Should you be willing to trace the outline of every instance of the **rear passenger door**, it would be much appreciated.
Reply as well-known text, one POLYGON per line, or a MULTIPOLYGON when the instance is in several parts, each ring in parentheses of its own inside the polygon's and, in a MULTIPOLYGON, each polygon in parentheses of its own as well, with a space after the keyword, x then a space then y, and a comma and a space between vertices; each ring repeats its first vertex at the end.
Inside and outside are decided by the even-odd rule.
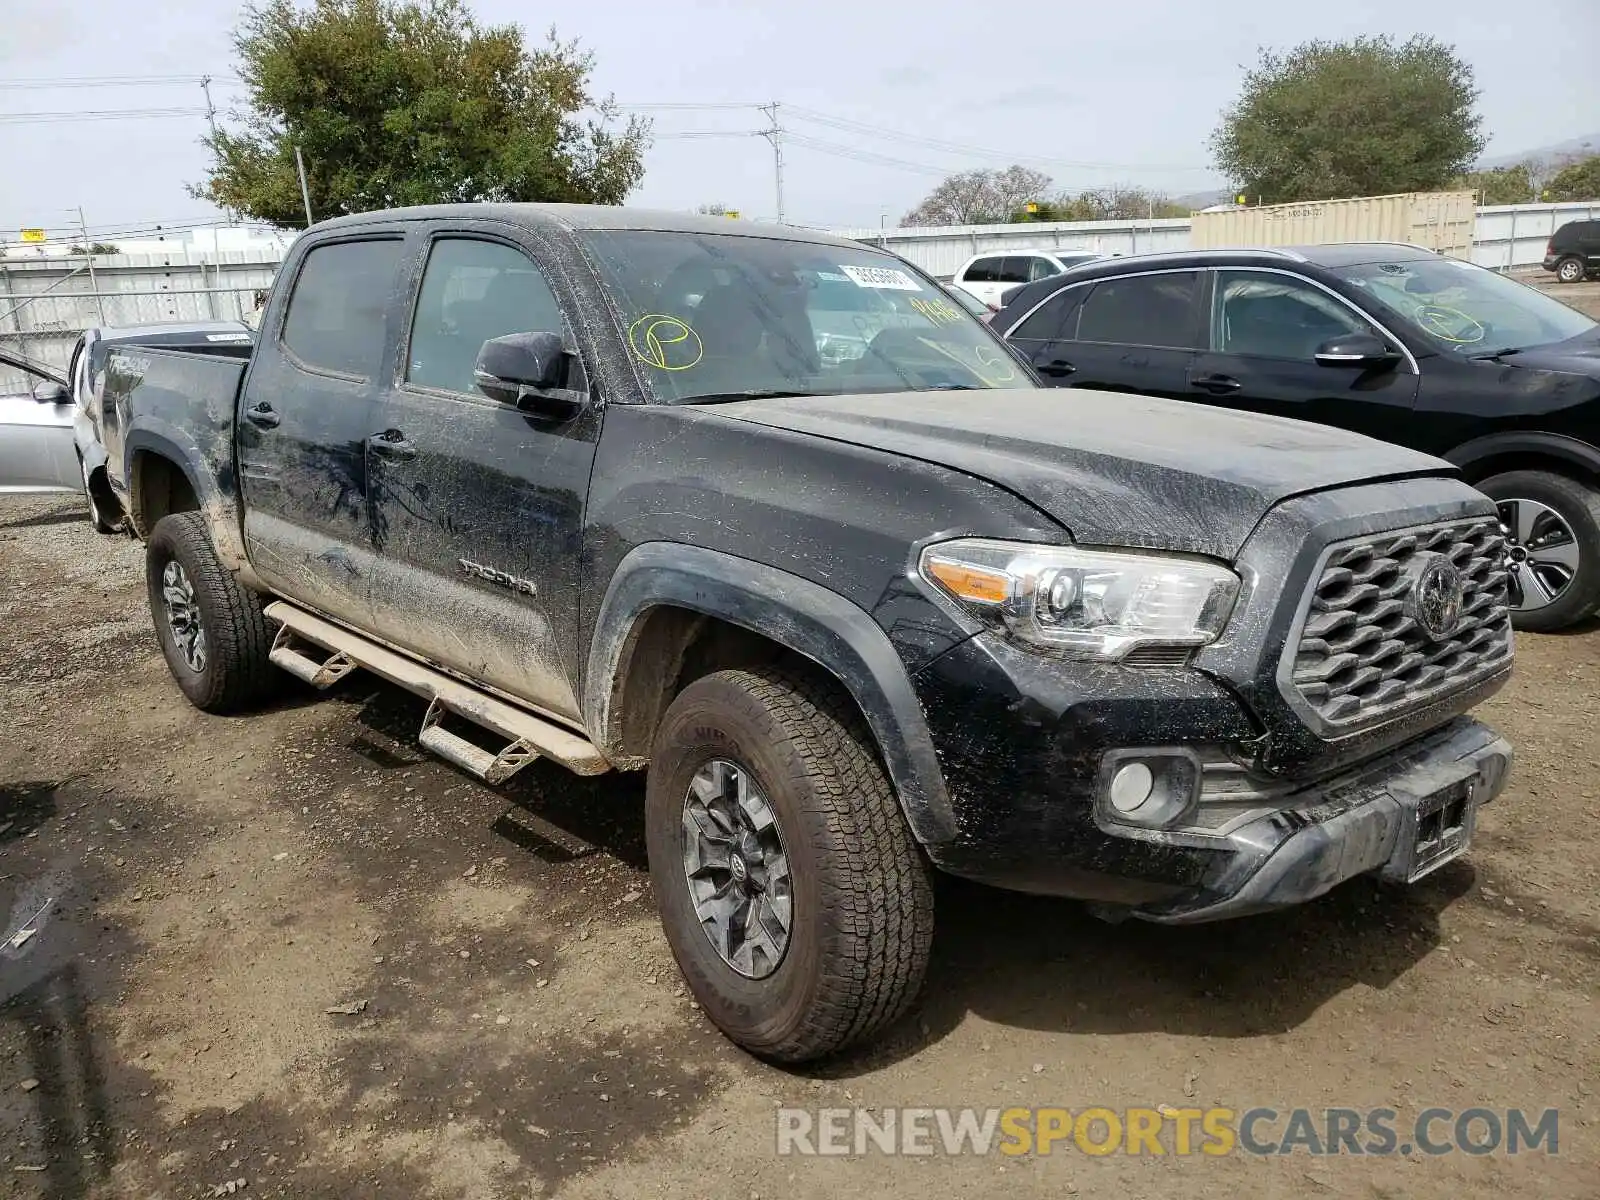
POLYGON ((1201 297, 1202 272, 1189 270, 1112 277, 1068 288, 1025 319, 1011 336, 1050 384, 1189 399, 1188 369, 1203 340, 1204 318, 1201 297))
POLYGON ((1006 260, 1004 256, 984 256, 971 261, 955 280, 955 284, 986 303, 998 306, 1000 294, 1013 284, 1002 282, 1002 274, 1006 260))
MULTIPOLYGON (((576 653, 583 511, 602 414, 592 404, 568 419, 554 419, 487 397, 476 386, 473 369, 484 341, 511 333, 557 332, 575 349, 571 328, 542 265, 514 233, 496 225, 470 223, 434 229, 429 235, 397 373, 374 412, 367 445, 375 544, 380 556, 373 598, 376 631, 387 640, 563 717, 578 716, 576 653)), ((566 386, 585 392, 583 364, 574 356, 566 386)))
POLYGON ((270 313, 272 327, 263 329, 240 399, 236 439, 245 516, 244 534, 251 563, 262 579, 277 591, 340 620, 365 628, 371 623, 369 601, 374 560, 369 523, 366 438, 371 431, 386 364, 392 362, 405 242, 401 228, 378 229, 314 243, 294 267, 287 303, 270 313))

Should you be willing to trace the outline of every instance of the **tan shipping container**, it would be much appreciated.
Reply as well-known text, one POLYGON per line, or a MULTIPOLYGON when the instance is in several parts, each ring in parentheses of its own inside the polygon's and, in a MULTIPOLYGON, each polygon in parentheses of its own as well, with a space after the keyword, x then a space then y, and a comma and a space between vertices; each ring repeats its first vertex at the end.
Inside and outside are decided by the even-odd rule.
POLYGON ((1416 193, 1252 207, 1238 207, 1192 214, 1191 243, 1194 248, 1287 246, 1358 242, 1396 242, 1422 246, 1455 258, 1471 260, 1477 201, 1472 191, 1416 193))

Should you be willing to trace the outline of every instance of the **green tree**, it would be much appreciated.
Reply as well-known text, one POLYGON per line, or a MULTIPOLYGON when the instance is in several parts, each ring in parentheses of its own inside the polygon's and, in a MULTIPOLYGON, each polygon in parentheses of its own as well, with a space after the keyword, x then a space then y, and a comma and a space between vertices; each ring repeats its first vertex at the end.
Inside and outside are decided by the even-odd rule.
POLYGON ((1555 202, 1600 200, 1600 153, 1569 162, 1553 175, 1546 185, 1541 198, 1555 202))
POLYGON ((1476 192, 1481 196, 1481 203, 1487 205, 1504 205, 1528 203, 1534 200, 1536 194, 1531 163, 1523 163, 1512 166, 1467 173, 1455 185, 1476 192))
POLYGON ((1342 43, 1314 40, 1282 54, 1263 49, 1256 67, 1246 73, 1240 98, 1226 111, 1210 142, 1217 166, 1241 189, 1264 204, 1440 189, 1465 173, 1485 142, 1474 106, 1477 96, 1472 70, 1448 45, 1423 35, 1398 44, 1386 36, 1359 38, 1342 43))
POLYGON ((516 25, 480 26, 461 0, 316 0, 304 10, 291 0, 268 0, 247 6, 234 42, 248 99, 233 127, 205 140, 215 158, 207 180, 190 191, 220 206, 284 227, 305 222, 293 148, 302 147, 313 211, 318 219, 389 206, 464 201, 547 201, 619 203, 641 179, 649 124, 633 117, 618 129, 615 106, 589 94, 592 57, 550 32, 543 47, 529 52, 516 25))
POLYGON ((114 244, 103 242, 93 242, 86 252, 84 246, 80 243, 74 243, 69 248, 69 254, 95 256, 115 255, 120 253, 119 247, 114 244))

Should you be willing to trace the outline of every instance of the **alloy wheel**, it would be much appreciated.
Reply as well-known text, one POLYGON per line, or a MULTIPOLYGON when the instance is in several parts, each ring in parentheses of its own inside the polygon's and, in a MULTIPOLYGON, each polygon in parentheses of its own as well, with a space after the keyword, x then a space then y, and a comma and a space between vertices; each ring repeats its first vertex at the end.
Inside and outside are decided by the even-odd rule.
POLYGON ((778 968, 789 946, 792 924, 791 878, 784 842, 775 815, 756 779, 744 768, 726 759, 711 759, 691 779, 683 805, 683 868, 699 924, 724 963, 751 980, 766 978, 778 968))
POLYGON ((162 591, 166 616, 176 646, 189 669, 198 674, 204 670, 207 652, 205 631, 192 583, 182 565, 177 560, 170 560, 165 565, 162 576, 162 591))
POLYGON ((1513 609, 1526 612, 1544 608, 1557 601, 1571 585, 1579 569, 1580 549, 1572 527, 1555 509, 1541 502, 1527 499, 1506 499, 1498 502, 1499 518, 1506 537, 1510 598, 1513 609))

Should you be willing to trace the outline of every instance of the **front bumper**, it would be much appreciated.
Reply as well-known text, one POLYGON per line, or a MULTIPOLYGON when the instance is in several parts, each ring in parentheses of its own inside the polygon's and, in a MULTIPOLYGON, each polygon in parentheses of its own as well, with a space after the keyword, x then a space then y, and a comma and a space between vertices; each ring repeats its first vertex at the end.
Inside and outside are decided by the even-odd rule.
MULTIPOLYGON (((1470 717, 1454 716, 1398 742, 1366 743, 1342 760, 1277 778, 1271 797, 1233 806, 1234 817, 1185 821, 1176 829, 1154 830, 1110 823, 1096 804, 1096 782, 1105 754, 1127 747, 1187 746, 1204 748, 1213 763, 1221 750, 1262 750, 1268 743, 1235 692, 1197 670, 1075 666, 1071 672, 996 638, 979 635, 937 659, 914 677, 949 784, 958 830, 956 838, 924 847, 936 865, 949 873, 1012 890, 1083 899, 1155 922, 1184 923, 1214 920, 1301 903, 1357 875, 1378 871, 1403 882, 1414 878, 1419 811, 1431 800, 1469 786, 1470 802, 1457 808, 1466 825, 1429 869, 1461 853, 1472 834, 1471 819, 1503 786, 1511 761, 1511 747, 1491 729, 1470 717)), ((1202 806, 1229 802, 1202 791, 1202 806)))
POLYGON ((1218 920, 1299 904, 1359 875, 1375 872, 1391 882, 1409 883, 1463 854, 1472 840, 1477 810, 1499 794, 1509 773, 1513 753, 1508 742, 1477 721, 1464 718, 1438 732, 1343 777, 1305 789, 1293 797, 1292 805, 1228 833, 1229 855, 1194 892, 1136 910, 1133 915, 1161 923, 1182 924, 1218 920))

